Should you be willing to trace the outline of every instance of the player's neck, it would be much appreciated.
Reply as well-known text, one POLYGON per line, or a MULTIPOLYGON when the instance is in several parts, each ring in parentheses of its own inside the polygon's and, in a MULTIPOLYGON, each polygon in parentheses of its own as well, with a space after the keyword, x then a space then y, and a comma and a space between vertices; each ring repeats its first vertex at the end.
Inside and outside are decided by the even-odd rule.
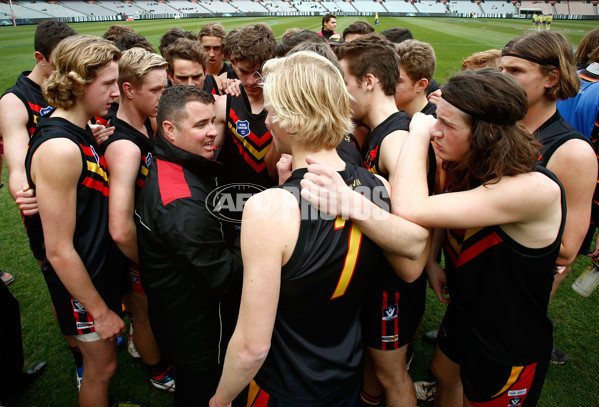
POLYGON ((365 123, 371 130, 371 131, 384 121, 390 116, 398 111, 397 107, 395 104, 394 96, 389 96, 382 94, 378 97, 374 97, 371 102, 366 119, 365 123))
POLYGON ((261 113, 264 109, 264 100, 263 95, 261 92, 259 96, 250 96, 250 95, 246 93, 247 96, 250 103, 251 110, 252 114, 257 114, 261 113))
POLYGON ((224 65, 223 61, 222 63, 218 66, 209 65, 208 64, 206 73, 214 76, 218 76, 220 72, 224 65))
POLYGON ((52 113, 51 117, 59 117, 64 119, 68 121, 78 127, 85 129, 88 122, 93 115, 88 114, 82 107, 81 104, 76 104, 71 108, 67 110, 62 108, 58 108, 52 113))
POLYGON ((148 136, 146 129, 144 124, 148 117, 149 116, 144 115, 137 110, 132 102, 125 100, 121 99, 121 103, 119 104, 119 108, 116 115, 118 119, 122 120, 144 135, 148 136))
POLYGON ((405 111, 411 117, 413 117, 415 113, 420 112, 427 106, 428 102, 425 93, 420 93, 416 98, 412 99, 409 103, 404 106, 400 106, 399 109, 405 111))
POLYGON ((306 168, 308 165, 305 159, 308 155, 322 162, 329 167, 337 171, 341 171, 345 169, 346 165, 344 161, 339 156, 335 148, 329 149, 322 149, 315 151, 298 146, 292 148, 292 169, 295 170, 301 168, 306 168))
POLYGON ((531 133, 533 133, 548 120, 555 114, 556 109, 556 105, 555 101, 551 101, 546 99, 544 99, 530 106, 526 116, 521 122, 531 133))
POLYGON ((44 76, 42 68, 37 64, 36 64, 32 71, 27 76, 29 79, 38 85, 41 86, 43 83, 47 78, 44 76))

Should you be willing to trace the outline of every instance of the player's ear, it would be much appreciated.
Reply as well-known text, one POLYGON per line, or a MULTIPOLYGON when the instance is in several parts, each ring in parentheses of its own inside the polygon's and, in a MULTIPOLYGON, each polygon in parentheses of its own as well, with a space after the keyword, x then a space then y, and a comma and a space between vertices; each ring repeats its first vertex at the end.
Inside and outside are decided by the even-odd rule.
POLYGON ((131 99, 133 98, 133 86, 128 82, 124 82, 122 85, 122 90, 121 94, 125 96, 126 98, 131 99))
POLYGON ((426 78, 422 78, 416 82, 416 90, 419 92, 424 92, 428 88, 429 82, 426 78))
POLYGON ((374 88, 379 82, 378 78, 376 78, 372 73, 368 73, 364 76, 363 83, 366 87, 367 90, 372 91, 374 88))
POLYGON ((555 86, 559 83, 561 77, 560 72, 556 69, 554 69, 547 74, 546 77, 545 87, 547 88, 551 88, 555 86))
POLYGON ((35 51, 34 54, 35 58, 38 63, 47 62, 49 63, 49 61, 46 61, 45 56, 44 58, 43 54, 38 51, 35 51))

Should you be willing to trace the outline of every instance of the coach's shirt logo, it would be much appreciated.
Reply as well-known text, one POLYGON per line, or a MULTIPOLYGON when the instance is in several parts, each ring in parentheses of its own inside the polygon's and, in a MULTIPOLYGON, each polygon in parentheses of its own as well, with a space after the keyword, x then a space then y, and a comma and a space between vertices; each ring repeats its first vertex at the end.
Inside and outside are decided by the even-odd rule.
POLYGON ((240 120, 236 122, 236 130, 237 134, 241 137, 245 137, 249 135, 250 133, 249 122, 246 120, 240 120))

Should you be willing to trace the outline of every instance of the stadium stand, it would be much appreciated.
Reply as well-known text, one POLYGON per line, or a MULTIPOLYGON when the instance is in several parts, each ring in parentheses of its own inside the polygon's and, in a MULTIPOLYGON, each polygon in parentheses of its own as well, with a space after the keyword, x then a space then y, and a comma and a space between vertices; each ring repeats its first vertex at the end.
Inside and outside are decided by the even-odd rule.
POLYGON ((125 14, 129 15, 140 14, 147 14, 147 11, 137 6, 136 3, 132 2, 129 3, 117 1, 108 1, 96 1, 97 4, 101 6, 118 14, 125 14))
POLYGON ((544 14, 550 14, 555 15, 556 13, 554 6, 548 3, 541 1, 521 1, 520 9, 535 10, 540 10, 544 14))
POLYGON ((250 0, 238 0, 230 2, 235 7, 241 12, 248 13, 252 13, 256 12, 261 13, 269 11, 264 6, 257 2, 250 0))
POLYGON ((325 13, 328 11, 319 3, 311 1, 299 1, 297 2, 293 2, 294 7, 300 12, 308 12, 325 13))
POLYGON ((517 14, 518 12, 515 6, 511 3, 500 1, 487 1, 479 4, 485 14, 497 14, 495 13, 504 14, 517 14))
MULTIPOLYGON (((352 5, 352 3, 343 1, 335 2, 337 1, 333 1, 331 2, 323 2, 322 4, 326 6, 327 8, 333 6, 328 6, 332 3, 335 7, 337 7, 335 12, 352 13, 356 13, 357 11, 352 5)), ((332 11, 330 8, 328 10, 332 11)))
POLYGON ((121 14, 124 12, 117 12, 104 7, 98 3, 89 3, 81 1, 71 1, 67 2, 63 2, 62 5, 67 8, 75 11, 82 14, 90 16, 109 16, 121 14))
POLYGON ((187 1, 172 1, 168 4, 176 10, 181 13, 208 13, 210 12, 207 8, 202 7, 200 3, 195 3, 187 1))
POLYGON ((566 3, 556 3, 555 7, 558 14, 575 15, 597 15, 597 6, 591 3, 587 3, 575 1, 571 1, 566 3))
POLYGON ((58 3, 42 2, 32 1, 26 2, 21 2, 21 6, 56 17, 71 17, 84 16, 84 14, 73 11, 68 9, 64 7, 58 3))
POLYGON ((387 0, 384 6, 389 12, 408 13, 415 13, 419 11, 414 7, 412 3, 407 2, 403 0, 387 0))
POLYGON ((358 0, 353 2, 353 6, 355 7, 358 12, 387 12, 387 11, 381 3, 365 0, 358 0))
POLYGON ((483 14, 482 8, 476 3, 472 3, 468 1, 452 1, 447 3, 447 7, 449 8, 452 13, 458 13, 469 14, 473 13, 477 15, 483 14))
POLYGON ((416 7, 419 12, 426 13, 446 13, 447 11, 446 5, 442 3, 438 3, 435 1, 426 0, 422 0, 418 2, 414 2, 414 6, 416 7))
POLYGON ((231 5, 230 4, 219 1, 209 1, 207 2, 203 2, 201 3, 203 7, 209 10, 210 12, 215 13, 236 13, 239 11, 231 5))
POLYGON ((138 1, 134 3, 138 8, 143 10, 148 13, 159 14, 173 14, 178 12, 176 9, 170 6, 170 3, 163 2, 149 1, 138 1))
POLYGON ((271 12, 297 13, 297 10, 289 3, 284 1, 276 0, 272 0, 268 1, 262 1, 263 6, 271 12))
MULTIPOLYGON (((22 6, 17 3, 13 3, 13 9, 15 18, 22 18, 26 19, 35 18, 47 18, 53 16, 49 13, 35 10, 22 6)), ((0 3, 0 14, 6 18, 10 18, 11 14, 10 5, 6 3, 0 3)))

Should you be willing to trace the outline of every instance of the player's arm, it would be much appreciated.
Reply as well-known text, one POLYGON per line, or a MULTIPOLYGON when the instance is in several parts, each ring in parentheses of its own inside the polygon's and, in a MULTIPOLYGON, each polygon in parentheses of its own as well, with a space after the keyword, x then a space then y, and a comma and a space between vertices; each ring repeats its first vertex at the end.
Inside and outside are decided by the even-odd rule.
POLYGON ((228 406, 254 377, 264 362, 269 352, 280 292, 281 267, 293 250, 299 231, 299 211, 296 199, 284 190, 270 190, 250 198, 246 203, 243 214, 243 226, 241 230, 241 241, 244 270, 243 290, 238 321, 227 350, 223 371, 216 393, 210 402, 211 407, 228 406), (289 217, 289 212, 283 208, 286 204, 293 215, 289 217), (273 214, 265 218, 265 212, 273 214))
POLYGON ((135 144, 127 140, 118 140, 111 143, 107 148, 104 156, 110 176, 109 181, 109 233, 123 254, 133 262, 138 263, 137 234, 134 220, 135 186, 140 164, 141 152, 135 144))
POLYGON ((214 144, 217 148, 214 158, 216 160, 220 152, 225 141, 226 129, 226 116, 227 96, 216 99, 214 106, 215 112, 215 124, 217 135, 215 139, 214 144))
POLYGON ((583 140, 574 139, 568 141, 556 150, 547 164, 547 168, 555 174, 563 185, 566 194, 567 212, 566 223, 562 240, 561 248, 557 264, 564 266, 571 264, 575 259, 588 229, 591 212, 594 191, 597 184, 597 176, 598 172, 597 159, 592 147, 583 140))
POLYGON ((37 202, 34 191, 29 189, 25 171, 25 158, 29 141, 29 135, 27 129, 27 124, 29 119, 27 110, 23 103, 16 95, 9 93, 4 96, 0 101, 0 134, 2 134, 4 146, 4 154, 9 174, 8 181, 9 191, 19 206, 19 209, 26 215, 32 215, 37 213, 37 202))
POLYGON ((427 181, 427 166, 426 161, 430 140, 430 131, 436 120, 430 116, 417 113, 412 120, 413 126, 409 136, 405 143, 396 167, 392 198, 392 212, 425 227, 452 228, 467 228, 518 223, 541 223, 554 212, 547 202, 556 201, 557 186, 544 175, 534 172, 512 176, 506 176, 497 182, 466 191, 429 196, 427 181))
POLYGON ((403 145, 409 134, 407 131, 397 130, 385 137, 381 144, 379 151, 380 156, 379 161, 379 167, 383 174, 389 174, 389 180, 392 180, 393 172, 395 171, 396 163, 400 156, 403 145))
POLYGON ((365 234, 385 251, 412 259, 420 258, 425 247, 428 236, 428 230, 404 219, 389 213, 389 208, 382 198, 388 194, 387 188, 383 187, 373 189, 372 201, 348 187, 338 173, 308 155, 307 160, 309 165, 308 170, 301 182, 302 188, 301 195, 324 213, 352 220, 359 228, 365 234))
MULTIPOLYGON (((595 152, 599 151, 599 114, 598 112, 595 122, 591 135, 591 139, 595 152)), ((599 215, 599 181, 598 184, 595 188, 595 191, 593 201, 593 208, 592 213, 595 218, 599 215)), ((599 239, 596 239, 596 243, 595 248, 589 256, 595 259, 599 256, 599 239)), ((599 219, 592 219, 595 221, 595 224, 599 224, 599 219)))
POLYGON ((120 317, 109 309, 94 286, 84 265, 73 245, 73 238, 76 226, 77 188, 82 169, 82 157, 79 148, 68 139, 59 138, 44 142, 33 155, 31 167, 32 178, 35 183, 46 248, 46 256, 66 289, 93 316, 96 331, 103 340, 118 336, 124 329, 124 324, 120 317))

